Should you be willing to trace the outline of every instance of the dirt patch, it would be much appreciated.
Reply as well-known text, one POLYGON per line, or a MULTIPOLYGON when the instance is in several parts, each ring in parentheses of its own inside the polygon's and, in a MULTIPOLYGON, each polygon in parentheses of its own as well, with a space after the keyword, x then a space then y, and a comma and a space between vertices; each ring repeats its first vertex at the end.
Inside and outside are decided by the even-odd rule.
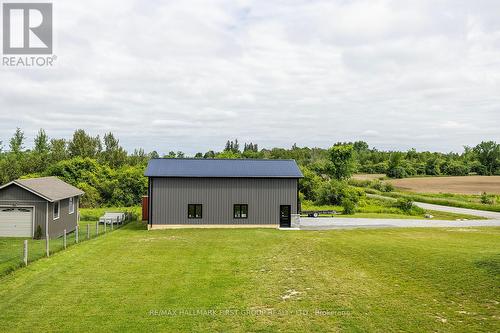
POLYGON ((398 189, 421 193, 444 193, 467 194, 480 194, 484 192, 492 194, 500 194, 500 176, 465 176, 461 177, 433 177, 411 178, 387 180, 398 189))
POLYGON ((282 301, 283 300, 294 299, 300 299, 299 295, 302 294, 302 293, 293 289, 290 289, 286 291, 284 295, 281 296, 282 301))

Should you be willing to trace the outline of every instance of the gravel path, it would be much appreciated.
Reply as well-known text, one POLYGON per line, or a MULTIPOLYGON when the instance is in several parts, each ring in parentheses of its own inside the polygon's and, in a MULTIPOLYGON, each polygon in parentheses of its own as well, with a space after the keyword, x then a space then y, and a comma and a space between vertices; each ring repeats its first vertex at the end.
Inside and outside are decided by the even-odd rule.
POLYGON ((487 211, 462 208, 446 206, 431 204, 418 202, 414 202, 417 206, 425 209, 439 211, 470 215, 479 216, 492 219, 500 219, 500 213, 496 212, 487 211))
POLYGON ((422 220, 400 219, 382 219, 360 218, 301 218, 300 229, 303 230, 317 230, 340 229, 367 228, 398 228, 431 227, 469 227, 492 226, 500 226, 500 219, 492 220, 476 220, 458 221, 436 220, 422 220))

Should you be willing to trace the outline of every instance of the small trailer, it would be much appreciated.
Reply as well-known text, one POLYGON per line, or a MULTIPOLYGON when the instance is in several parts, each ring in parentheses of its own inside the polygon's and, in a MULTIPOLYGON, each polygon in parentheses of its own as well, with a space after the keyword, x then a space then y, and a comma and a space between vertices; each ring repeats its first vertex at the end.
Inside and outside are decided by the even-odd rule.
POLYGON ((301 211, 301 215, 307 215, 308 217, 312 217, 316 218, 320 216, 318 215, 335 215, 340 214, 336 211, 332 210, 316 210, 314 211, 301 211))

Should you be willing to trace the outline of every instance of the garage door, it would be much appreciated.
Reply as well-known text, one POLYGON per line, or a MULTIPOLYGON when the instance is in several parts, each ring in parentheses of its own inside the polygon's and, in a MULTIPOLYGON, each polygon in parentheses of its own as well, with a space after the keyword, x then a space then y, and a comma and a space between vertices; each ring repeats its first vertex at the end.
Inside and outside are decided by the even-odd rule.
POLYGON ((0 207, 0 236, 7 237, 32 237, 32 233, 33 215, 32 208, 10 208, 0 207))

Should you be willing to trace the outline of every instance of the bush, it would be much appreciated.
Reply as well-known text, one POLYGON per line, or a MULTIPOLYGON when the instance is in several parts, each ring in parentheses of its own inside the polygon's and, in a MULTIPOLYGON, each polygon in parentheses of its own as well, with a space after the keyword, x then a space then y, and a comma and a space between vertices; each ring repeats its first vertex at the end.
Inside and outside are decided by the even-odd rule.
POLYGON ((316 203, 320 205, 341 205, 343 208, 344 214, 354 214, 356 210, 356 207, 360 200, 365 196, 365 192, 360 189, 355 187, 349 186, 347 182, 335 180, 331 180, 322 184, 317 193, 317 197, 318 199, 316 203))
POLYGON ((407 173, 405 169, 404 168, 400 166, 395 166, 397 167, 392 168, 387 171, 387 176, 391 178, 403 178, 407 177, 407 173))
POLYGON ((400 198, 395 202, 394 206, 399 209, 404 213, 408 215, 421 215, 425 213, 425 210, 417 206, 415 206, 412 200, 408 198, 400 198))
POLYGON ((393 185, 389 183, 383 182, 379 180, 373 180, 371 183, 370 187, 376 190, 383 192, 392 192, 394 189, 393 185))
POLYGON ((82 182, 77 184, 78 188, 85 192, 85 193, 81 198, 80 203, 80 207, 85 208, 93 208, 98 207, 101 205, 102 199, 97 189, 90 185, 82 182))
POLYGON ((108 166, 99 164, 96 160, 89 158, 77 158, 62 161, 51 166, 44 174, 47 176, 56 176, 69 183, 83 190, 86 194, 82 197, 81 206, 85 208, 90 207, 98 207, 103 205, 110 206, 130 206, 140 204, 142 195, 147 194, 147 178, 143 176, 144 166, 140 165, 134 166, 125 166, 116 169, 112 169, 108 166))
POLYGON ((396 207, 402 210, 403 212, 408 213, 411 211, 414 206, 413 202, 411 199, 405 198, 399 198, 395 203, 395 207, 396 207))
POLYGON ((343 214, 350 215, 354 214, 356 210, 356 205, 351 199, 345 198, 344 198, 343 202, 342 200, 343 214))
POLYGON ((379 179, 371 180, 364 180, 350 179, 348 184, 357 187, 361 187, 374 189, 381 192, 391 192, 394 190, 394 186, 392 184, 378 180, 379 179))
POLYGON ((35 231, 34 235, 34 239, 37 239, 38 240, 42 238, 42 229, 40 225, 38 225, 35 231))
POLYGON ((469 169, 464 163, 457 161, 447 161, 446 163, 442 165, 442 169, 444 174, 448 175, 457 176, 463 176, 468 175, 470 170, 469 169))
POLYGON ((316 203, 322 205, 342 205, 343 199, 350 199, 356 205, 365 194, 363 190, 350 186, 345 181, 331 180, 322 184, 317 191, 317 199, 316 203))
POLYGON ((303 194, 305 199, 314 201, 316 193, 315 190, 319 188, 322 182, 322 178, 316 174, 316 172, 308 168, 303 167, 301 170, 304 176, 304 177, 299 180, 299 191, 303 194))
POLYGON ((485 192, 483 192, 481 196, 481 203, 491 205, 495 203, 495 197, 493 195, 489 195, 485 192))
POLYGON ((352 177, 348 182, 348 184, 353 186, 360 187, 370 187, 372 183, 372 181, 370 180, 352 179, 352 177))
POLYGON ((390 192, 394 191, 395 188, 394 187, 391 183, 385 183, 385 188, 384 192, 390 192))

